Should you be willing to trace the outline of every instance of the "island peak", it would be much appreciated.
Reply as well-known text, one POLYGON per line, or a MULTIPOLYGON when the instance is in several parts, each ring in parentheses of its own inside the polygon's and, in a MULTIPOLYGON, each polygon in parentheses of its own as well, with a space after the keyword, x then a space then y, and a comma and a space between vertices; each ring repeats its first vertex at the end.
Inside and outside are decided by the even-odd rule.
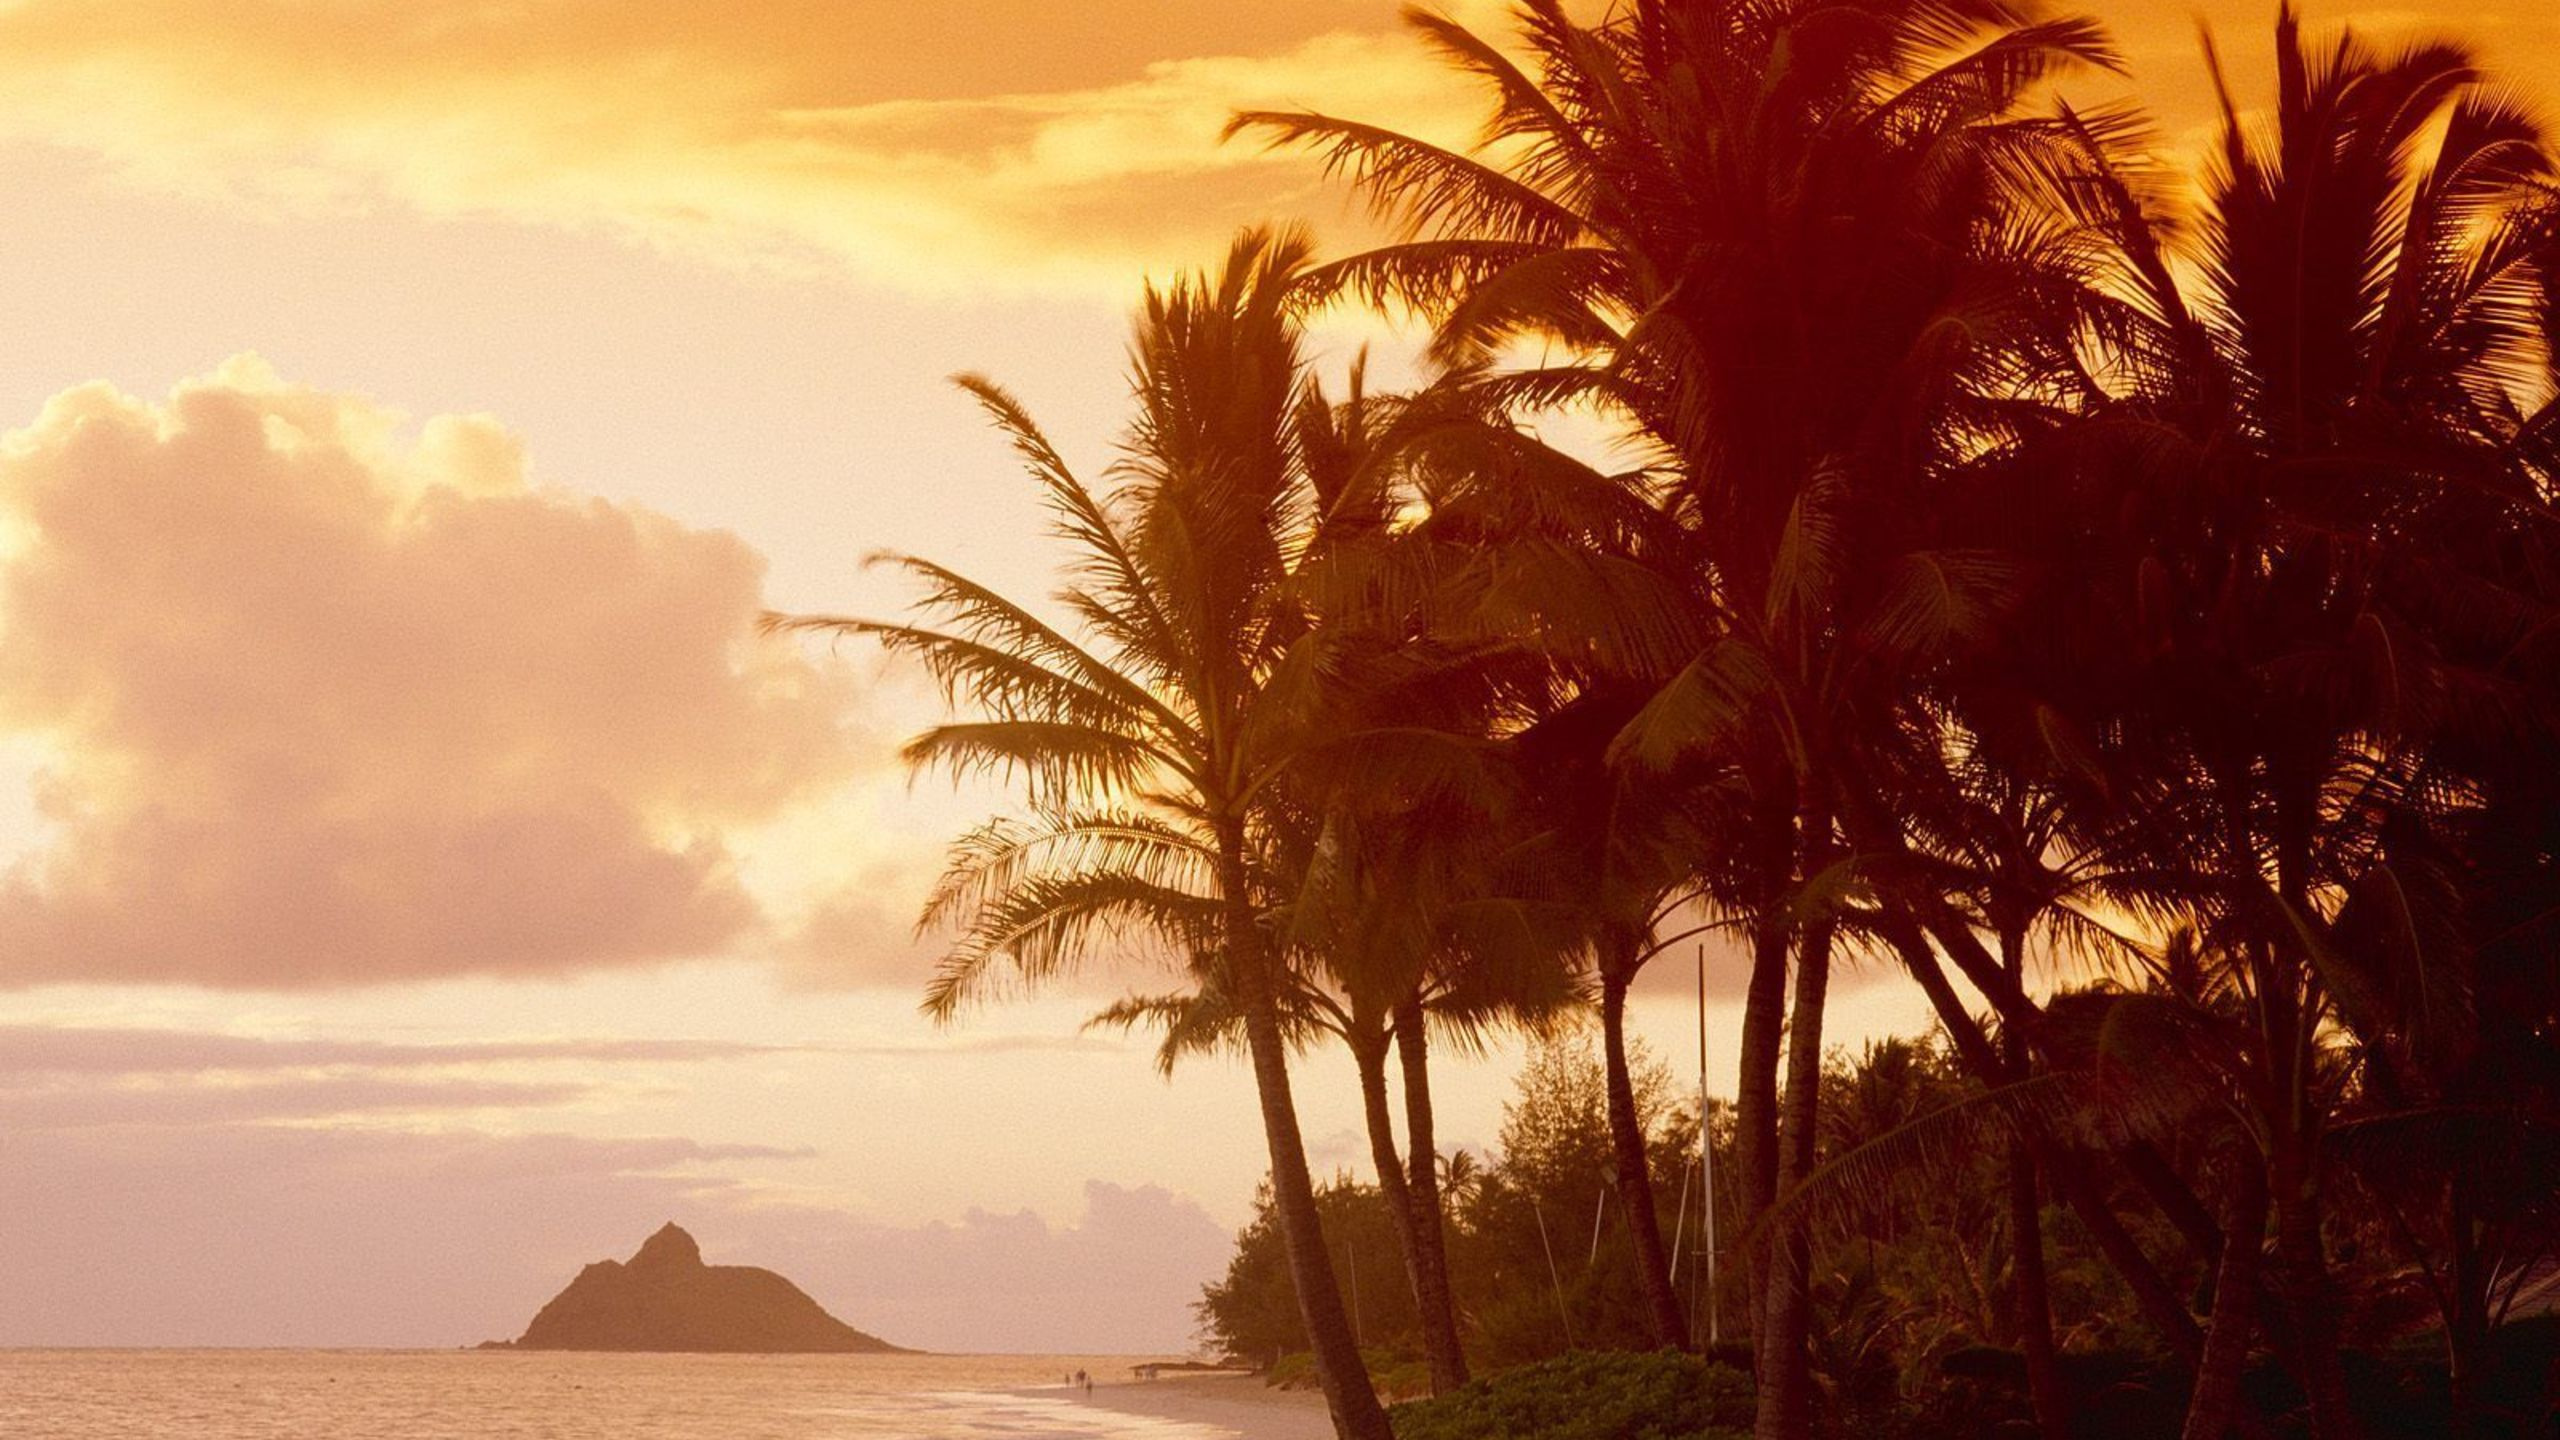
POLYGON ((630 1269, 706 1269, 698 1243, 692 1235, 671 1220, 650 1236, 626 1264, 630 1269))
POLYGON ((521 1337, 512 1342, 493 1342, 492 1348, 728 1353, 899 1353, 903 1349, 841 1322, 793 1283, 773 1271, 755 1267, 705 1265, 696 1239, 672 1221, 650 1235, 627 1262, 605 1260, 589 1264, 535 1316, 521 1337))

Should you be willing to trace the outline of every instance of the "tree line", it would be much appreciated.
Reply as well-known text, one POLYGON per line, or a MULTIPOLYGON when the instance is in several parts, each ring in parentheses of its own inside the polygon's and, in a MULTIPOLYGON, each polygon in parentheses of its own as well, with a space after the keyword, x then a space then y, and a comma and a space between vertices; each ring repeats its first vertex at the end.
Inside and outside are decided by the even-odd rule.
POLYGON ((2071 81, 2123 68, 2103 26, 2019 0, 1632 0, 1585 19, 1557 0, 1524 0, 1504 34, 1413 10, 1406 21, 1487 100, 1480 143, 1454 150, 1348 116, 1244 113, 1233 134, 1312 155, 1387 222, 1387 242, 1329 258, 1295 225, 1248 230, 1214 268, 1147 289, 1133 330, 1131 420, 1108 472, 1082 478, 1003 388, 964 380, 1040 486, 1067 558, 1065 589, 1031 607, 925 558, 890 557, 920 590, 913 618, 774 617, 777 629, 872 638, 931 672, 953 713, 906 748, 916 768, 1001 778, 1021 804, 958 840, 923 918, 955 937, 925 999, 936 1016, 1095 961, 1153 955, 1179 983, 1102 1017, 1162 1031, 1165 1059, 1231 1048, 1251 1065, 1271 1162, 1269 1211, 1302 1333, 1340 1435, 1388 1436, 1292 1104, 1291 1069, 1337 1041, 1357 1063, 1375 1171, 1433 1389, 1468 1383, 1471 1339, 1429 1098, 1433 1054, 1595 1013, 1626 1298, 1649 1346, 1697 1345, 1661 1218, 1667 1166, 1641 1112, 1624 1022, 1634 978, 1704 928, 1749 955, 1724 1260, 1764 1440, 1839 1423, 1815 1365, 1823 1269, 1863 1197, 1969 1154, 2007 1248, 2000 1301, 2042 1436, 2081 1425, 2054 1265, 2091 1260, 2182 1389, 2181 1435, 2367 1434, 2360 1373, 2386 1289, 2437 1349, 2451 1427, 2491 1434, 2494 1337, 2552 1239, 2560 1009, 2560 572, 2551 499, 2560 468, 2560 194, 2549 136, 2459 42, 2378 46, 2277 15, 2273 96, 2219 95, 2218 137, 2199 168, 2170 163, 2140 104, 2075 105, 2071 81), (1824 1009, 1832 973, 1851 961, 1893 966, 1933 1007, 1944 1048, 1942 1103, 1852 1145, 1826 1144, 1824 1009), (1425 380, 1390 393, 1310 360, 1306 325, 1342 306, 1428 329, 1425 380), (1624 462, 1553 441, 1564 416, 1604 421, 1624 462))

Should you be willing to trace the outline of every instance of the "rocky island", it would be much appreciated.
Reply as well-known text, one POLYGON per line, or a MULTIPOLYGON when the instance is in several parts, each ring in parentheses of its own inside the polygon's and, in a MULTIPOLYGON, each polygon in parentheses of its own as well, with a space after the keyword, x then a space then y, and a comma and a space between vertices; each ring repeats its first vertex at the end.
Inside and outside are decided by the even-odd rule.
POLYGON ((754 1267, 705 1265, 695 1238, 671 1222, 653 1234, 627 1262, 605 1260, 591 1264, 538 1312, 520 1338, 483 1347, 512 1349, 732 1353, 911 1353, 841 1322, 790 1281, 772 1271, 754 1267))

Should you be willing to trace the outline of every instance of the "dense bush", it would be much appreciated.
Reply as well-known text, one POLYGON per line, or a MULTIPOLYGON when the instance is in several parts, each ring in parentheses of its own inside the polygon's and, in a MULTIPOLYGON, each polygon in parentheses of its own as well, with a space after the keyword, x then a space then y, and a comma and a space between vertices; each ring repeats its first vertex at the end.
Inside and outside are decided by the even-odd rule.
MULTIPOLYGON (((1340 1175, 1319 1187, 1317 1197, 1323 1232, 1362 1349, 1409 1359, 1422 1353, 1416 1311, 1402 1261, 1392 1213, 1379 1190, 1340 1175)), ((1240 1235, 1226 1274, 1205 1286, 1196 1308, 1204 1346, 1214 1354, 1268 1370, 1281 1356, 1302 1355, 1309 1349, 1270 1188, 1266 1182, 1257 1195, 1254 1217, 1240 1235)), ((1373 1354, 1372 1371, 1381 1367, 1373 1354)))
MULTIPOLYGON (((1543 1359, 1575 1349, 1642 1349, 1651 1342, 1623 1204, 1606 1178, 1611 1163, 1603 1057, 1589 1032, 1567 1032, 1531 1047, 1492 1153, 1461 1152, 1444 1180, 1449 1264, 1470 1362, 1485 1370, 1543 1359)), ((1424 1350, 1392 1210, 1377 1188, 1345 1173, 1318 1187, 1322 1227, 1360 1346, 1414 1361, 1424 1350)), ((1266 1370, 1280 1357, 1309 1349, 1270 1192, 1265 1185, 1224 1275, 1207 1285, 1196 1308, 1204 1350, 1266 1370)), ((1667 1235, 1685 1223, 1691 1247, 1701 1226, 1689 1186, 1695 1170, 1697 1111, 1677 1094, 1668 1069, 1638 1042, 1628 1052, 1639 1118, 1651 1137, 1658 1224, 1667 1235)), ((1737 1193, 1728 1111, 1718 1107, 1717 1167, 1725 1195, 1737 1193)), ((1683 1285, 1697 1284, 1693 1266, 1683 1271, 1683 1285)))
POLYGON ((1752 1420, 1752 1390, 1746 1374, 1677 1352, 1584 1351, 1501 1372, 1447 1396, 1394 1406, 1391 1415, 1398 1440, 1703 1440, 1747 1433, 1752 1420))
MULTIPOLYGON (((1427 1395, 1430 1390, 1430 1376, 1427 1364, 1407 1356, 1373 1348, 1361 1352, 1373 1386, 1381 1398, 1392 1401, 1427 1395)), ((1286 1390, 1315 1390, 1321 1388, 1312 1353, 1302 1351, 1282 1355, 1263 1372, 1266 1385, 1286 1390)))

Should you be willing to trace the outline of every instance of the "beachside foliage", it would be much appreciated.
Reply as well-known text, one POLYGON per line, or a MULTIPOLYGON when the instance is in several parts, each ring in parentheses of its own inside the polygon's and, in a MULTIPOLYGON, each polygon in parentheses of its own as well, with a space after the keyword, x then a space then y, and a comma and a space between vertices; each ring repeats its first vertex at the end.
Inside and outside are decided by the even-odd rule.
POLYGON ((1588 1351, 1512 1368, 1446 1396, 1394 1406, 1390 1412, 1398 1440, 1727 1440, 1744 1434, 1752 1413, 1752 1387, 1748 1373, 1678 1352, 1588 1351))

